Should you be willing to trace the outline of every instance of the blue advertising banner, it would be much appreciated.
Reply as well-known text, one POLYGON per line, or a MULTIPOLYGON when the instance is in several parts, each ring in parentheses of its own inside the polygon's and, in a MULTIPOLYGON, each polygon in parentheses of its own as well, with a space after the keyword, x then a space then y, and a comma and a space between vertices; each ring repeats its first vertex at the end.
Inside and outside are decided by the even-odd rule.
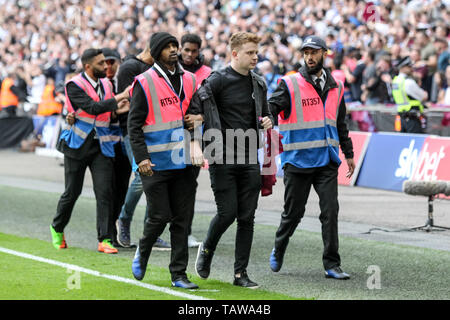
POLYGON ((404 180, 408 180, 412 175, 419 159, 419 155, 427 135, 400 134, 394 133, 373 133, 363 161, 356 184, 358 186, 398 191, 402 191, 402 185, 404 180))

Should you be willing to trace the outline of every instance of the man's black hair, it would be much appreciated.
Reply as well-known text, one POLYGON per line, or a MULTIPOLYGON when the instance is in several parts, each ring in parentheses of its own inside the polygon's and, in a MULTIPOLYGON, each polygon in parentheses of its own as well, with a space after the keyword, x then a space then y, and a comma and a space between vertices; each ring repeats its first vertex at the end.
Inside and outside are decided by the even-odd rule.
POLYGON ((194 34, 186 34, 182 36, 181 41, 181 46, 182 46, 186 43, 194 43, 198 44, 198 48, 200 49, 201 47, 202 41, 200 37, 198 35, 194 34))
POLYGON ((372 49, 368 51, 368 55, 371 61, 375 61, 376 56, 377 52, 377 51, 372 49))
POLYGON ((351 55, 352 56, 357 60, 360 60, 362 58, 362 54, 360 50, 358 49, 357 49, 353 51, 351 55))
POLYGON ((102 54, 103 53, 101 49, 91 48, 89 48, 84 51, 81 57, 81 61, 83 66, 92 62, 93 59, 100 54, 102 54))

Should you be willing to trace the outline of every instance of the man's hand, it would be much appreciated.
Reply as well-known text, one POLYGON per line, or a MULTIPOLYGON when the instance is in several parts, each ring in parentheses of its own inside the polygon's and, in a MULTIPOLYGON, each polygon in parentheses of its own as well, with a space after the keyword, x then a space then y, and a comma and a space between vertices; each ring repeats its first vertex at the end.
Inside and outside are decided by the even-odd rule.
POLYGON ((76 118, 75 117, 75 113, 73 112, 71 112, 67 114, 66 118, 66 122, 71 126, 75 123, 76 118))
POLYGON ((118 103, 121 101, 130 97, 130 93, 131 85, 130 85, 122 92, 118 94, 114 97, 118 103))
POLYGON ((202 167, 205 165, 205 161, 200 144, 199 143, 197 140, 194 140, 190 142, 190 153, 191 161, 192 165, 200 167, 202 167))
POLYGON ((347 164, 348 166, 348 170, 346 176, 348 178, 349 178, 353 175, 355 168, 355 163, 353 159, 354 158, 349 158, 351 159, 346 159, 347 164))
POLYGON ((151 159, 146 159, 142 161, 141 161, 138 166, 139 168, 138 170, 141 175, 148 176, 152 176, 153 174, 153 172, 152 167, 156 166, 149 160, 151 159))
POLYGON ((63 104, 64 104, 65 100, 65 96, 63 94, 59 94, 57 93, 55 97, 55 100, 60 103, 63 104))
POLYGON ((191 130, 201 125, 203 121, 204 120, 202 115, 196 115, 188 114, 184 116, 184 120, 187 126, 187 129, 191 130))
POLYGON ((386 83, 392 83, 392 79, 390 75, 386 73, 383 73, 381 76, 381 80, 386 83))
POLYGON ((117 113, 115 114, 122 114, 128 112, 130 109, 130 103, 128 99, 122 99, 118 104, 118 108, 115 112, 117 113))
POLYGON ((267 129, 271 129, 272 127, 272 122, 270 118, 266 116, 262 118, 260 123, 261 127, 265 130, 267 129))

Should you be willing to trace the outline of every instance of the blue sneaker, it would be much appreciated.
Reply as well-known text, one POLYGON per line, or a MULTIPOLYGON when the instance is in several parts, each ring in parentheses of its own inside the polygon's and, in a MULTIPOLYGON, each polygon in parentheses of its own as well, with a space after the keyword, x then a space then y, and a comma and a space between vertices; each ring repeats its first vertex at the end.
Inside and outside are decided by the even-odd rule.
POLYGON ((177 287, 185 289, 196 289, 200 288, 195 284, 191 282, 190 281, 187 277, 181 277, 171 282, 173 287, 177 287))
POLYGON ((138 245, 132 264, 132 271, 133 275, 137 280, 141 280, 144 278, 146 270, 147 262, 143 263, 144 262, 140 254, 139 250, 139 246, 138 245))
POLYGON ((274 248, 271 253, 270 258, 270 267, 273 272, 277 272, 281 269, 283 261, 283 255, 276 251, 275 248, 274 248))
POLYGON ((325 277, 328 278, 332 278, 340 280, 345 280, 350 279, 350 275, 342 271, 343 270, 339 267, 335 267, 331 269, 325 271, 325 277))

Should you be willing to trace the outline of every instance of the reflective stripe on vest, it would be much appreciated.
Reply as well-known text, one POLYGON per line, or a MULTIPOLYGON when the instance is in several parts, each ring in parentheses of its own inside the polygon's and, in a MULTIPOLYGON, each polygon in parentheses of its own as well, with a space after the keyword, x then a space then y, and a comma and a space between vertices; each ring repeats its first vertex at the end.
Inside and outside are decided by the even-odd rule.
MULTIPOLYGON (((91 131, 95 128, 100 143, 100 147, 103 154, 108 157, 115 157, 114 144, 121 140, 119 135, 113 135, 110 128, 110 122, 111 112, 107 112, 97 115, 97 116, 89 114, 80 108, 75 113, 76 120, 70 130, 64 130, 61 134, 61 139, 65 139, 69 147, 76 149, 80 148, 91 131)), ((81 74, 80 74, 66 82, 66 105, 69 112, 74 112, 74 111, 67 93, 67 85, 70 81, 74 83, 96 102, 101 101, 97 93, 87 80, 83 78, 81 74)), ((103 99, 105 100, 113 98, 112 84, 106 79, 100 79, 100 82, 103 87, 105 93, 103 99)))
POLYGON ((329 139, 327 140, 321 140, 302 142, 296 142, 288 144, 284 144, 283 146, 283 150, 286 151, 315 148, 326 147, 330 144, 334 147, 338 147, 340 142, 334 139, 329 139))
POLYGON ((422 113, 424 108, 422 104, 419 100, 411 99, 408 96, 404 88, 405 82, 406 79, 402 76, 397 76, 393 78, 392 87, 392 94, 395 102, 397 106, 397 110, 399 113, 404 112, 409 112, 412 107, 417 107, 422 113))
POLYGON ((123 140, 123 135, 122 128, 120 128, 120 124, 118 120, 116 122, 112 123, 111 123, 109 127, 111 140, 115 142, 113 143, 122 142, 123 140))
POLYGON ((151 145, 147 146, 147 150, 149 153, 156 152, 162 152, 174 150, 181 149, 184 147, 184 141, 179 141, 177 142, 173 142, 162 144, 151 145))
POLYGON ((189 72, 185 71, 182 78, 184 98, 181 102, 179 96, 173 90, 164 78, 160 77, 152 67, 151 69, 136 77, 136 81, 139 82, 146 96, 148 107, 148 115, 142 128, 144 135, 148 153, 150 154, 151 161, 155 164, 154 170, 160 170, 181 169, 186 167, 186 161, 184 161, 184 142, 183 118, 189 105, 189 103, 196 89, 196 82, 195 75, 189 72))
POLYGON ((339 110, 339 106, 343 98, 343 84, 338 80, 338 88, 333 88, 328 91, 327 96, 323 102, 313 86, 304 79, 299 72, 282 78, 285 82, 290 94, 291 100, 291 110, 289 117, 285 118, 284 113, 280 114, 279 125, 280 132, 283 136, 282 142, 284 151, 281 155, 282 165, 289 163, 302 168, 324 166, 331 160, 340 164, 339 155, 339 139, 337 129, 337 121, 339 110))

